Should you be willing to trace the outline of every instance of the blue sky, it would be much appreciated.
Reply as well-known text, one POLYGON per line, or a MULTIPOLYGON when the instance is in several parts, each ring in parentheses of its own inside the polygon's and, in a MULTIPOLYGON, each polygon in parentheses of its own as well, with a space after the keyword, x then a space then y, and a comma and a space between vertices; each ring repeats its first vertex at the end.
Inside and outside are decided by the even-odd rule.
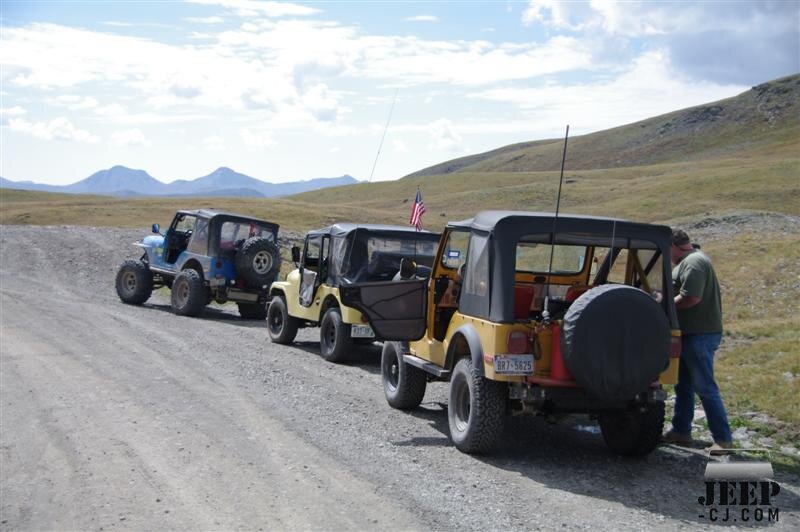
POLYGON ((359 179, 368 179, 393 100, 394 110, 373 180, 395 179, 428 165, 517 142, 561 136, 568 122, 574 136, 732 96, 766 80, 800 72, 800 2, 561 2, 553 0, 522 2, 316 2, 295 3, 230 0, 91 2, 3 1, 0 58, 2 148, 0 177, 64 185, 116 164, 143 169, 162 181, 197 178, 223 165, 260 179, 277 182, 350 174, 359 179))

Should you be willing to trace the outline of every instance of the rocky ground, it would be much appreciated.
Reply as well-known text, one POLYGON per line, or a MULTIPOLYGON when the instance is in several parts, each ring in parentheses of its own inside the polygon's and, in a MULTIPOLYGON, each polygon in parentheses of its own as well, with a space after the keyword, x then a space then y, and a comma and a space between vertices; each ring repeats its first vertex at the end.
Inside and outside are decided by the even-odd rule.
MULTIPOLYGON (((64 227, 1 226, 0 231, 0 529, 233 529, 536 529, 691 530, 715 527, 697 498, 704 494, 703 473, 710 458, 697 449, 663 446, 644 459, 625 459, 609 453, 591 420, 571 417, 555 424, 542 419, 516 418, 509 421, 500 450, 490 458, 462 455, 448 441, 445 384, 430 385, 422 408, 406 414, 387 407, 380 384, 377 346, 362 349, 349 364, 331 365, 317 356, 317 329, 304 330, 291 348, 270 344, 263 322, 240 320, 233 307, 208 308, 199 319, 172 315, 165 294, 157 294, 143 307, 123 305, 112 287, 117 264, 138 254, 130 244, 141 235, 135 230, 64 227)), ((800 524, 800 478, 777 473, 782 490, 772 503, 781 511, 776 527, 796 530, 800 524)))

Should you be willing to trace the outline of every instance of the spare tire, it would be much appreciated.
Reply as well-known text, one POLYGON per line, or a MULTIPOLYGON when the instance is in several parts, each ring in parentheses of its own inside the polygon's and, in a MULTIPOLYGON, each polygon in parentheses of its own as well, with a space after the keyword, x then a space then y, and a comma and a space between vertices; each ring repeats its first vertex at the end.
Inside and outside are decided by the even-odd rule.
POLYGON ((608 284, 593 288, 576 299, 564 317, 561 344, 562 355, 565 363, 577 382, 596 398, 608 400, 629 400, 647 389, 667 366, 670 340, 670 327, 664 311, 648 294, 632 286, 608 284))
POLYGON ((271 284, 277 277, 280 267, 280 255, 277 246, 269 240, 261 237, 253 237, 246 240, 238 251, 235 257, 235 263, 238 274, 249 287, 258 288, 271 284))

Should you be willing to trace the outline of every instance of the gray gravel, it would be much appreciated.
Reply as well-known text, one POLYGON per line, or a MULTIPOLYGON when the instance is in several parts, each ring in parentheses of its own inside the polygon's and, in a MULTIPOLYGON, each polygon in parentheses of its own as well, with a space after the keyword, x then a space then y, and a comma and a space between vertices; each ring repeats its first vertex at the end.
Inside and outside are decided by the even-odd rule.
MULTIPOLYGON (((514 529, 698 529, 711 527, 707 518, 699 518, 706 456, 697 450, 665 446, 643 459, 624 459, 609 453, 591 420, 569 418, 555 424, 542 419, 510 419, 500 451, 491 457, 464 456, 448 443, 445 384, 430 385, 422 408, 407 414, 388 408, 380 386, 378 345, 360 350, 349 365, 332 365, 317 356, 316 329, 302 330, 295 345, 286 347, 270 344, 263 322, 241 320, 232 306, 207 309, 199 319, 172 315, 166 294, 158 293, 143 307, 126 306, 117 299, 112 283, 119 262, 138 255, 130 244, 144 233, 125 229, 57 227, 2 226, 0 248, 0 373, 1 427, 0 525, 1 529, 458 529, 481 530, 514 529)), ((797 529, 800 524, 800 481, 781 475, 779 528, 797 529)))

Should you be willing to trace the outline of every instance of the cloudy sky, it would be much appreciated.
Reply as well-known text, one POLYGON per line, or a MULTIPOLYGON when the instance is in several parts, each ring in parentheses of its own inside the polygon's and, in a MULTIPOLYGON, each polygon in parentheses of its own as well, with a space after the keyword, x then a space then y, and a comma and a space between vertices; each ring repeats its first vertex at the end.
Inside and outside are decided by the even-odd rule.
POLYGON ((434 163, 520 141, 559 137, 568 123, 573 134, 582 134, 738 94, 753 85, 800 71, 800 1, 706 2, 561 2, 554 0, 519 2, 316 2, 290 3, 248 0, 126 1, 2 1, 0 58, 2 146, 0 177, 64 185, 116 164, 143 169, 161 181, 196 178, 224 165, 257 178, 276 182, 351 174, 362 181, 370 176, 387 119, 392 114, 373 180, 394 179, 434 163))

